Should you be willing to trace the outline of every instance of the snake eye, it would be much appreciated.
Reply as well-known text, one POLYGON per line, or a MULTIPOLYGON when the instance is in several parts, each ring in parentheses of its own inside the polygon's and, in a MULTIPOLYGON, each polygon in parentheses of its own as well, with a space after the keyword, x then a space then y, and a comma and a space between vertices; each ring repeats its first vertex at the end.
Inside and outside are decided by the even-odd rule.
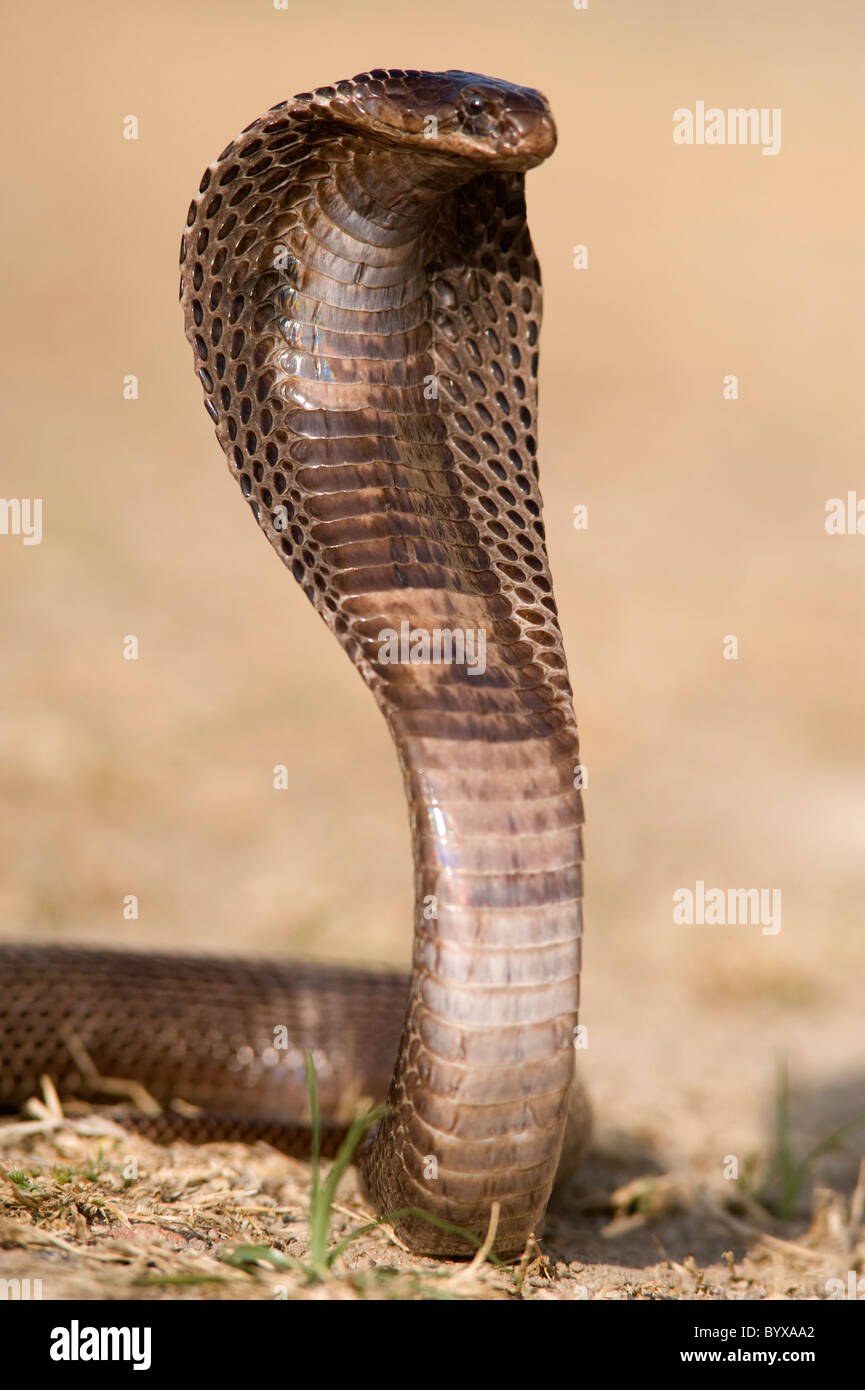
POLYGON ((482 98, 478 96, 473 96, 468 99, 466 103, 466 109, 470 115, 480 115, 485 109, 486 104, 482 98))

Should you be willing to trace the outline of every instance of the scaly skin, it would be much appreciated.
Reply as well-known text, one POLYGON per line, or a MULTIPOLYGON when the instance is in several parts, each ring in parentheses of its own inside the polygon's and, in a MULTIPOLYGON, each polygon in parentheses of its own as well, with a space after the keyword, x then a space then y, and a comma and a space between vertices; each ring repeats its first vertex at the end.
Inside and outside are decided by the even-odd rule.
MULTIPOLYGON (((579 975, 581 810, 573 782, 578 740, 545 546, 536 463, 539 272, 525 221, 524 173, 553 152, 556 129, 539 93, 473 74, 375 72, 282 103, 250 126, 209 166, 190 207, 181 255, 184 320, 219 441, 264 533, 357 666, 387 720, 403 770, 412 826, 416 875, 415 934, 408 1004, 385 1117, 362 1156, 362 1180, 381 1214, 415 1207, 484 1238, 494 1201, 501 1205, 495 1249, 513 1255, 541 1228, 572 1100, 579 975), (485 640, 485 666, 385 660, 382 632, 461 629, 485 640)), ((418 1253, 466 1255, 472 1243, 409 1213, 396 1222, 399 1235, 418 1253)))

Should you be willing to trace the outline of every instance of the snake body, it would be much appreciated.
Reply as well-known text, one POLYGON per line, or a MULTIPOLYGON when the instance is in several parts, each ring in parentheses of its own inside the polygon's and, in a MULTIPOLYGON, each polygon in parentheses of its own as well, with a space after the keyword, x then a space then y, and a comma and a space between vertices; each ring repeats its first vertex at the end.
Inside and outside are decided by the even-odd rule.
MULTIPOLYGON (((189 210, 181 251, 181 301, 207 408, 230 467, 261 529, 369 685, 393 736, 405 781, 414 845, 416 902, 411 976, 8 947, 0 951, 0 1098, 18 1104, 47 1070, 74 1090, 75 1070, 59 1042, 58 1011, 103 1073, 139 1077, 159 1100, 178 1098, 252 1127, 303 1120, 302 1051, 316 1055, 325 1121, 336 1126, 355 1093, 387 1094, 387 1111, 361 1155, 362 1183, 381 1214, 416 1207, 483 1238, 494 1201, 501 1205, 495 1248, 514 1254, 541 1228, 572 1103, 579 974, 581 809, 574 783, 578 736, 544 540, 536 454, 539 271, 526 223, 524 175, 555 148, 555 127, 540 93, 474 74, 375 70, 280 103, 245 129, 206 170, 189 210), (434 658, 436 633, 451 635, 450 660, 434 658), (288 1043, 276 1049, 273 1029, 285 1024, 288 1043)), ((395 1222, 400 1236, 419 1253, 467 1254, 465 1238, 409 1213, 395 1222)))

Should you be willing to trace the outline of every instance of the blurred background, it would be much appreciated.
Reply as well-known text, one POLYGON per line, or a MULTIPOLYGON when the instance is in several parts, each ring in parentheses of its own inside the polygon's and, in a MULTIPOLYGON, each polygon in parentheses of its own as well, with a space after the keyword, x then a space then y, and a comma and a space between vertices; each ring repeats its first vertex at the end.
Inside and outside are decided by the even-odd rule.
POLYGON ((817 1134, 865 1109, 862 906, 865 889, 865 647, 862 616, 865 537, 826 535, 825 502, 864 487, 861 386, 865 325, 862 245, 865 12, 856 0, 600 2, 578 12, 569 0, 445 0, 414 8, 399 0, 286 0, 159 0, 133 7, 50 3, 9 12, 6 33, 23 57, 6 82, 6 207, 3 496, 44 498, 43 543, 0 535, 2 936, 405 963, 411 942, 411 855, 401 781, 386 730, 358 676, 247 516, 204 411, 177 303, 177 251, 186 208, 204 167, 242 126, 288 95, 374 66, 476 69, 545 91, 559 123, 558 153, 528 179, 530 223, 546 283, 541 359, 541 475, 551 558, 589 778, 584 1018, 590 1032, 585 1067, 602 1131, 618 1129, 654 1146, 668 1163, 710 1163, 764 1139, 777 1059, 786 1058, 804 1122, 817 1134), (673 111, 697 104, 782 109, 782 151, 673 144, 673 111), (782 929, 675 926, 671 895, 694 884, 782 889, 782 929), (273 790, 274 764, 289 766, 289 790, 273 790), (125 635, 139 638, 139 660, 122 659, 125 635), (738 376, 739 400, 723 399, 724 376, 738 376), (125 895, 138 896, 139 919, 123 920, 125 895), (726 635, 738 637, 739 660, 723 660, 726 635), (139 399, 122 398, 127 374, 139 378, 139 399), (588 269, 573 268, 574 246, 588 246, 588 269), (128 115, 139 118, 139 140, 122 138, 128 115), (576 505, 588 507, 588 530, 571 524, 576 505))

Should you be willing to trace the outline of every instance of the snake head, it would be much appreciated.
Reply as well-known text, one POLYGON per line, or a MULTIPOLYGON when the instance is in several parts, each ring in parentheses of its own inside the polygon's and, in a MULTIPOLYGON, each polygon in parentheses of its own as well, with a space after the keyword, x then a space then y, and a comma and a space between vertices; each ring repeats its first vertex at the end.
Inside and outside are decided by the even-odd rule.
POLYGON ((484 168, 527 170, 542 162, 555 150, 556 128, 547 102, 541 92, 478 74, 456 71, 433 73, 377 69, 309 95, 314 106, 327 106, 330 117, 389 143, 427 149, 430 154, 471 161, 480 173, 484 168))

